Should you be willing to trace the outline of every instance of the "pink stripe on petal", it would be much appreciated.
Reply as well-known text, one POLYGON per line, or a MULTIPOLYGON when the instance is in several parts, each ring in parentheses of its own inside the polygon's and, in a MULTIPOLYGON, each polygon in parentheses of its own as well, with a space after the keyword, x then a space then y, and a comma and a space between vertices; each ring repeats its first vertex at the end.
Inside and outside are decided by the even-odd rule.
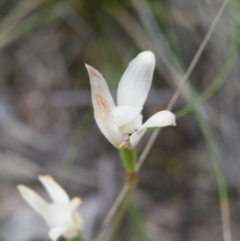
POLYGON ((103 96, 98 93, 94 95, 96 97, 93 99, 93 103, 95 107, 94 109, 94 113, 97 124, 99 128, 105 137, 106 137, 117 149, 122 142, 123 142, 123 138, 118 127, 112 114, 112 110, 108 103, 104 98, 103 96))

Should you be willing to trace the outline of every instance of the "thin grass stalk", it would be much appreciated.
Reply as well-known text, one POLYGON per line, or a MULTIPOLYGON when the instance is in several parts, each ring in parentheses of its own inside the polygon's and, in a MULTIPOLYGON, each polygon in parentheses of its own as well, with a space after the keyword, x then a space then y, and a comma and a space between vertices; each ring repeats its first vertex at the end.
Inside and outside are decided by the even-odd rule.
POLYGON ((134 168, 135 168, 135 150, 124 149, 119 151, 122 159, 123 164, 125 168, 126 174, 126 179, 125 184, 127 187, 127 191, 121 203, 121 205, 118 211, 111 230, 110 234, 108 238, 108 241, 114 240, 114 239, 121 224, 121 222, 127 209, 130 199, 136 185, 137 177, 137 175, 134 168))
POLYGON ((227 187, 222 165, 221 160, 217 146, 215 144, 215 140, 211 129, 207 123, 202 117, 200 114, 195 111, 195 116, 202 133, 205 141, 207 144, 208 149, 211 156, 212 161, 215 174, 218 188, 220 204, 222 220, 223 234, 224 241, 230 241, 232 240, 231 233, 231 229, 229 205, 227 189, 227 187))
POLYGON ((113 218, 115 214, 125 197, 128 191, 128 186, 125 182, 125 184, 118 195, 113 205, 107 215, 105 219, 94 240, 95 241, 100 241, 103 236, 105 231, 109 225, 109 224, 113 218))
POLYGON ((134 240, 143 241, 149 241, 145 231, 146 231, 144 225, 143 221, 142 216, 138 207, 138 206, 134 200, 132 200, 129 205, 128 212, 129 223, 131 227, 131 232, 133 233, 134 239, 134 240))
POLYGON ((218 12, 218 13, 215 18, 200 46, 186 72, 181 81, 181 82, 172 98, 169 103, 167 109, 170 110, 171 110, 179 96, 185 84, 190 76, 198 61, 202 53, 205 48, 215 29, 220 19, 230 0, 225 0, 222 5, 218 12))
POLYGON ((60 3, 55 6, 51 8, 48 12, 42 12, 34 14, 34 15, 22 20, 22 21, 18 22, 12 26, 11 25, 10 29, 6 29, 6 33, 0 33, 0 48, 6 47, 9 43, 10 44, 25 35, 43 25, 52 21, 58 17, 62 12, 66 11, 66 5, 60 3))
POLYGON ((199 96, 186 106, 179 110, 175 113, 178 118, 179 118, 195 110, 199 106, 210 98, 214 93, 218 91, 218 90, 225 82, 226 81, 228 76, 233 68, 235 63, 238 56, 239 44, 234 39, 238 36, 237 31, 238 33, 238 29, 235 28, 233 35, 232 33, 230 45, 228 51, 228 52, 225 63, 217 77, 215 79, 205 91, 199 96))
POLYGON ((108 241, 113 241, 122 222, 123 217, 126 212, 128 205, 132 195, 133 189, 134 191, 134 186, 130 185, 127 185, 128 189, 124 198, 119 209, 115 218, 115 220, 113 226, 112 226, 110 234, 107 240, 108 241))

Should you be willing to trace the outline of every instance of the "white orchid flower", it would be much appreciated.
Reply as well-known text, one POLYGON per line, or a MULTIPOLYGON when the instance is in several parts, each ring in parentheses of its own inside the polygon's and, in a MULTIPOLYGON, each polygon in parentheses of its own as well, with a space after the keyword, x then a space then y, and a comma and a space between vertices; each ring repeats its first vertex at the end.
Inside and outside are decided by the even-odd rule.
POLYGON ((51 176, 46 175, 44 176, 39 176, 39 179, 51 198, 53 202, 52 203, 48 203, 35 192, 26 186, 22 185, 18 185, 17 187, 25 201, 38 213, 45 219, 50 228, 49 236, 52 241, 57 241, 60 236, 64 236, 65 238, 70 239, 75 237, 79 235, 81 230, 83 227, 83 221, 79 214, 77 213, 76 209, 82 202, 80 198, 76 197, 70 200, 68 195, 65 191, 51 176))
POLYGON ((144 51, 131 61, 123 75, 119 83, 117 93, 117 105, 116 107, 107 84, 101 73, 94 68, 88 65, 86 65, 90 79, 91 91, 94 113, 97 124, 104 136, 117 148, 126 148, 133 149, 139 142, 143 136, 147 128, 156 127, 163 127, 171 125, 176 125, 175 120, 175 115, 171 112, 166 110, 158 112, 151 117, 142 125, 142 117, 141 112, 151 86, 152 79, 155 66, 155 55, 150 51, 144 51))

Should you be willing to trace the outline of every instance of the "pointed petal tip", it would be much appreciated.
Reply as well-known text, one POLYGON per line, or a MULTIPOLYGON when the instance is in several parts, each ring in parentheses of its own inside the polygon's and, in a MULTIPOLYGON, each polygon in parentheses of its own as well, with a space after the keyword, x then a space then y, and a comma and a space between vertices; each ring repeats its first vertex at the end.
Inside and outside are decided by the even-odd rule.
POLYGON ((146 65, 147 63, 151 65, 155 65, 155 56, 153 52, 151 51, 146 51, 142 52, 137 56, 143 58, 145 63, 146 65))
POLYGON ((39 175, 38 178, 40 181, 43 180, 48 180, 46 181, 51 180, 51 181, 55 179, 50 175, 39 175))
POLYGON ((151 86, 155 65, 155 58, 154 54, 150 51, 145 51, 140 53, 130 62, 121 79, 118 86, 117 95, 117 101, 118 105, 131 105, 141 107, 143 106, 146 100, 149 91, 151 86))
POLYGON ((40 196, 34 191, 28 187, 24 185, 17 185, 17 189, 18 189, 23 199, 39 214, 47 221, 49 216, 47 215, 49 214, 48 211, 49 204, 40 196))
POLYGON ((75 207, 77 208, 77 207, 83 203, 83 200, 79 197, 75 197, 71 200, 71 204, 75 207))
POLYGON ((85 63, 85 66, 88 71, 90 71, 91 67, 92 69, 93 67, 85 63))
POLYGON ((29 195, 31 191, 32 192, 33 192, 32 189, 31 189, 28 187, 24 185, 21 184, 16 186, 22 196, 25 197, 29 195))
POLYGON ((147 60, 147 58, 151 59, 155 59, 155 56, 153 52, 149 50, 145 50, 147 51, 144 51, 140 53, 139 52, 139 56, 144 56, 147 60))
POLYGON ((20 184, 15 187, 19 190, 19 191, 22 195, 26 187, 25 185, 20 184))
POLYGON ((87 69, 90 80, 90 83, 93 85, 98 86, 98 84, 103 82, 104 81, 105 81, 102 75, 98 70, 93 67, 89 65, 85 64, 86 68, 87 69))
POLYGON ((30 189, 32 191, 31 189, 24 185, 20 184, 21 185, 17 185, 17 188, 21 194, 23 196, 27 195, 30 189))
POLYGON ((33 191, 29 188, 27 186, 20 184, 22 185, 17 185, 17 188, 20 193, 21 196, 28 202, 30 200, 31 200, 32 193, 33 191))
POLYGON ((93 67, 87 64, 85 64, 87 70, 90 76, 99 78, 99 76, 102 77, 101 73, 99 71, 93 67))
POLYGON ((144 123, 140 129, 140 130, 154 127, 158 127, 175 126, 176 124, 175 117, 174 113, 171 112, 167 110, 162 111, 158 112, 151 117, 144 123))
POLYGON ((53 202, 58 203, 69 203, 70 200, 69 199, 68 195, 64 189, 60 186, 52 176, 48 175, 39 175, 39 177, 38 177, 40 181, 50 196, 53 201, 53 202))

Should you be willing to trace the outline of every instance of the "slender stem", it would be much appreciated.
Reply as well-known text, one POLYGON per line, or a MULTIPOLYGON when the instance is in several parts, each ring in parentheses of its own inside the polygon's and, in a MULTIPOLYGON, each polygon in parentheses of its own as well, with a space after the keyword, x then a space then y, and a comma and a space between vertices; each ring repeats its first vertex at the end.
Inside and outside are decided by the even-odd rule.
POLYGON ((210 38, 223 13, 227 6, 230 0, 225 0, 222 5, 211 26, 203 40, 199 48, 189 66, 186 72, 181 81, 181 82, 172 98, 168 105, 167 109, 170 110, 171 110, 179 96, 185 84, 190 76, 198 61, 210 38))
POLYGON ((95 241, 100 241, 104 233, 104 232, 108 226, 117 210, 124 199, 128 191, 128 185, 126 182, 125 184, 121 190, 113 205, 107 215, 103 223, 94 240, 95 241))
POLYGON ((140 210, 138 206, 134 200, 130 200, 128 211, 128 215, 131 232, 133 235, 133 240, 144 241, 150 241, 150 240, 147 236, 145 227, 142 215, 140 210))
POLYGON ((137 178, 137 174, 135 171, 135 150, 125 149, 120 150, 120 152, 126 172, 126 185, 127 189, 124 197, 119 208, 113 225, 110 234, 108 238, 108 241, 112 241, 116 235, 117 232, 120 226, 128 205, 129 203, 130 198, 136 184, 137 178))
POLYGON ((98 241, 101 240, 102 236, 103 236, 104 232, 113 218, 119 207, 123 202, 129 191, 129 182, 133 182, 134 184, 136 181, 136 177, 133 181, 135 174, 134 170, 135 162, 135 152, 134 150, 130 150, 124 149, 119 151, 127 174, 127 180, 125 184, 121 190, 113 205, 107 215, 103 223, 94 240, 94 241, 98 241), (131 164, 133 163, 134 165, 131 164))
POLYGON ((234 38, 237 38, 238 29, 236 29, 232 35, 232 41, 230 42, 230 46, 228 50, 228 54, 225 61, 224 65, 218 75, 215 79, 203 93, 186 106, 179 110, 175 113, 177 118, 179 118, 193 111, 199 107, 197 106, 199 106, 210 98, 225 82, 228 78, 227 78, 233 68, 235 63, 238 56, 239 44, 236 44, 234 38))
POLYGON ((120 153, 122 160, 124 166, 127 173, 131 173, 134 172, 136 159, 135 154, 135 150, 125 149, 120 149, 120 153))
POLYGON ((107 240, 109 241, 113 241, 121 224, 123 218, 128 206, 135 185, 128 184, 128 189, 126 194, 119 209, 116 217, 114 222, 109 236, 107 240))
POLYGON ((204 138, 207 144, 211 157, 215 174, 218 188, 220 204, 222 218, 222 222, 223 234, 224 241, 230 241, 232 240, 231 235, 231 230, 229 205, 227 188, 226 183, 225 177, 221 161, 221 158, 219 154, 218 149, 215 143, 214 137, 211 130, 209 126, 204 120, 201 115, 196 112, 195 113, 196 119, 202 132, 204 138))
POLYGON ((146 158, 154 143, 160 131, 160 128, 156 128, 153 132, 145 147, 137 161, 135 168, 135 170, 137 173, 140 169, 146 158))

